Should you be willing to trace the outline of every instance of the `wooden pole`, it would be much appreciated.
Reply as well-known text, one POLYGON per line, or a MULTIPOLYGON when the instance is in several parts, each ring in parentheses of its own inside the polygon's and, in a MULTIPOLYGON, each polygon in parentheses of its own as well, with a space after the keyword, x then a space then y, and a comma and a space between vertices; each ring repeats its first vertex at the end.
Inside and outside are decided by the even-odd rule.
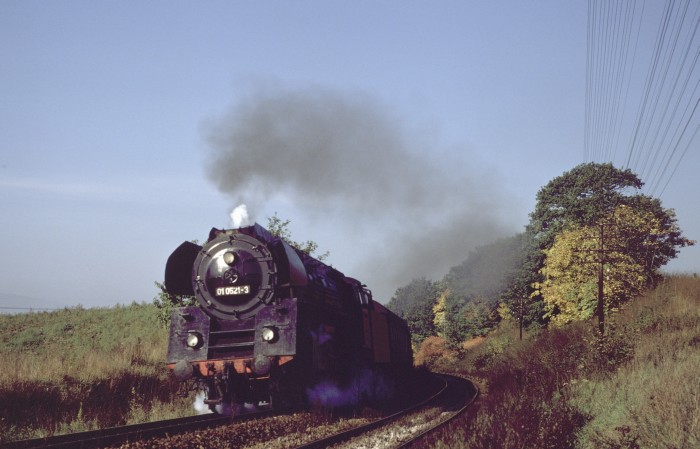
POLYGON ((522 342, 523 324, 523 298, 521 295, 520 300, 520 313, 519 334, 519 338, 522 342))
POLYGON ((599 256, 598 279, 598 294, 597 309, 599 333, 602 335, 604 334, 604 284, 604 259, 605 261, 604 252, 604 226, 601 222, 599 233, 599 256))

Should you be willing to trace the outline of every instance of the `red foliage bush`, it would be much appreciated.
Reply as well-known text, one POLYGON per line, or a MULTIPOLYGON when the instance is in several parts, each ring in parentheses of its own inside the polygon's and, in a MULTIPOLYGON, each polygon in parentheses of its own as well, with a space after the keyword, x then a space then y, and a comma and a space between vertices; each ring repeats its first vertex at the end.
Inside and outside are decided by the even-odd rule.
POLYGON ((448 347, 447 341, 443 338, 438 336, 432 336, 426 338, 422 343, 414 358, 415 364, 418 366, 434 367, 439 361, 445 361, 455 359, 455 352, 451 350, 448 347))

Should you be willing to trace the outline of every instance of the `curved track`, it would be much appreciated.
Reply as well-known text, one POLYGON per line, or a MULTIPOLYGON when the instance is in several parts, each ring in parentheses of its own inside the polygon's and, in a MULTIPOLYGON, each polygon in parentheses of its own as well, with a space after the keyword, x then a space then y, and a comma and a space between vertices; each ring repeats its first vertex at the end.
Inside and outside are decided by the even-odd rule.
POLYGON ((426 429, 400 442, 395 442, 394 447, 401 448, 409 447, 427 435, 451 421, 465 411, 478 396, 479 392, 477 387, 469 380, 451 375, 441 374, 436 374, 444 383, 442 388, 435 395, 420 403, 368 424, 335 434, 310 443, 298 446, 294 449, 316 449, 344 443, 351 447, 359 446, 372 447, 376 444, 370 443, 361 444, 354 442, 355 438, 381 428, 393 426, 393 423, 420 409, 428 406, 441 408, 446 416, 434 422, 430 423, 426 429))
MULTIPOLYGON (((434 430, 442 426, 460 414, 471 404, 478 394, 478 390, 470 381, 453 376, 440 374, 435 376, 440 382, 436 393, 419 403, 406 406, 390 415, 361 426, 325 437, 299 446, 295 449, 320 448, 338 444, 354 447, 361 445, 375 448, 380 440, 383 447, 408 447, 434 430), (416 430, 416 421, 421 421, 420 430, 416 430), (394 435, 392 441, 387 441, 387 435, 394 435)), ((38 447, 61 448, 85 448, 102 447, 154 438, 155 447, 165 447, 171 444, 157 437, 171 436, 179 434, 183 439, 177 447, 190 447, 188 436, 192 431, 241 423, 272 415, 270 410, 231 417, 224 417, 216 415, 205 415, 136 425, 126 426, 39 439, 20 441, 8 444, 7 448, 33 448, 38 447)))
POLYGON ((402 449, 411 447, 432 433, 451 422, 467 410, 470 405, 477 399, 480 393, 479 389, 474 383, 467 379, 451 375, 441 374, 441 376, 447 379, 450 385, 449 392, 445 392, 445 401, 442 406, 445 411, 449 412, 445 418, 438 421, 413 437, 396 446, 402 449))

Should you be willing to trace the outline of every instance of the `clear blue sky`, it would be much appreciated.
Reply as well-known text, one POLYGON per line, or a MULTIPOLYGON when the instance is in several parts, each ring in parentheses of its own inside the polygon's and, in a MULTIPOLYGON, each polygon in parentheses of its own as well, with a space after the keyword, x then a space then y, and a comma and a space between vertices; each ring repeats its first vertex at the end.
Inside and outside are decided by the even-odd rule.
MULTIPOLYGON (((586 2, 534 1, 481 2, 317 1, 242 2, 128 1, 7 1, 0 2, 0 305, 47 307, 69 305, 100 306, 152 300, 170 252, 184 240, 205 239, 211 226, 229 227, 229 212, 243 201, 254 219, 263 224, 274 213, 291 220, 294 239, 317 241, 335 267, 367 283, 382 303, 413 277, 441 278, 449 267, 465 259, 470 249, 524 229, 539 187, 585 160, 584 139, 587 38, 586 2)), ((686 237, 700 239, 700 214, 697 207, 699 152, 694 141, 661 197, 664 207, 674 208, 686 237)), ((700 247, 684 249, 669 270, 700 272, 700 247)), ((655 36, 656 28, 641 28, 644 36, 655 36)))

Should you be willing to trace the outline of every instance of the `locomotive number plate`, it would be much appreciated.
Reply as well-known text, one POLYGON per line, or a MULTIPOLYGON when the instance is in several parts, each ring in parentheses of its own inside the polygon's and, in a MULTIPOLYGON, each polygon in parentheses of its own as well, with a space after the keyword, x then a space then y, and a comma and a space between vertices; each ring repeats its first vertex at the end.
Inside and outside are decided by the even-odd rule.
POLYGON ((216 296, 220 296, 241 295, 250 293, 250 285, 242 285, 239 286, 220 287, 216 289, 216 296))

